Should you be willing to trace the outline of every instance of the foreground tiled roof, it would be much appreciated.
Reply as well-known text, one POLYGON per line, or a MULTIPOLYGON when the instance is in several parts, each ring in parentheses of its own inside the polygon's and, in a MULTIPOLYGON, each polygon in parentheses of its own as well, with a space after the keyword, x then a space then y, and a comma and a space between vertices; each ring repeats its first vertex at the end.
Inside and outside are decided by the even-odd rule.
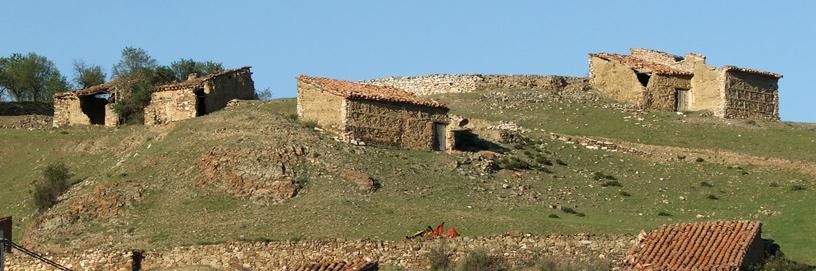
POLYGON ((106 92, 112 88, 115 83, 115 79, 106 83, 101 84, 82 89, 65 92, 55 93, 54 96, 56 98, 70 96, 84 96, 93 95, 101 93, 106 92))
POLYGON ((214 78, 231 74, 239 72, 249 72, 251 67, 245 65, 244 67, 236 69, 229 70, 213 73, 203 76, 178 82, 158 86, 153 90, 154 92, 169 91, 183 89, 194 89, 203 88, 203 83, 214 78))
POLYGON ((374 271, 379 269, 379 266, 377 262, 368 261, 362 260, 350 262, 344 261, 330 261, 315 263, 306 264, 293 270, 297 271, 374 271))
POLYGON ((321 87, 324 90, 338 96, 353 99, 370 100, 388 102, 403 103, 440 108, 448 108, 444 104, 431 100, 422 98, 417 96, 412 93, 392 87, 378 86, 355 83, 348 81, 325 78, 300 75, 296 78, 300 81, 321 87))
POLYGON ((784 76, 781 74, 777 73, 758 70, 747 68, 738 67, 734 66, 727 65, 722 67, 724 71, 729 71, 733 70, 741 72, 749 73, 767 76, 778 78, 782 78, 784 76))
POLYGON ((633 250, 627 255, 626 260, 627 267, 634 270, 738 270, 742 265, 749 247, 753 241, 759 240, 761 222, 755 221, 721 221, 716 222, 664 225, 645 236, 633 250))
POLYGON ((590 54, 591 57, 598 57, 607 60, 619 62, 640 72, 647 72, 670 75, 684 75, 691 76, 693 73, 673 68, 667 65, 662 64, 649 61, 639 58, 627 55, 604 53, 598 53, 596 54, 590 54))

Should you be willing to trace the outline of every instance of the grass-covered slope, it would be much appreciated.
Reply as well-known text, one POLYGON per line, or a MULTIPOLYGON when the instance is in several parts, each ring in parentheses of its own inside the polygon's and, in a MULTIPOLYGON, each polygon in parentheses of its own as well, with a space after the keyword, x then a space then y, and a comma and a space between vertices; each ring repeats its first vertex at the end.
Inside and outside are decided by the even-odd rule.
POLYGON ((333 136, 292 118, 295 108, 293 99, 253 103, 164 127, 127 126, 117 129, 83 127, 55 130, 0 130, 0 213, 15 214, 16 235, 33 244, 57 250, 88 247, 149 248, 220 242, 230 240, 349 238, 400 239, 420 229, 443 222, 455 225, 463 235, 491 235, 515 231, 539 233, 635 233, 666 223, 723 219, 758 219, 766 222, 764 236, 775 239, 792 259, 816 264, 816 234, 816 215, 811 208, 816 202, 814 176, 751 166, 718 164, 697 160, 658 161, 631 154, 590 149, 552 139, 537 129, 568 134, 594 135, 643 143, 710 148, 804 160, 816 160, 808 150, 815 133, 811 127, 788 127, 784 124, 724 124, 716 121, 681 119, 674 114, 641 114, 643 128, 621 111, 562 101, 520 103, 505 109, 495 109, 493 94, 475 93, 456 96, 441 96, 459 115, 493 121, 516 121, 529 130, 524 141, 506 144, 509 156, 528 163, 531 168, 481 174, 477 153, 444 154, 350 145, 332 140, 333 136), (28 193, 41 168, 52 162, 64 162, 73 170, 77 184, 63 197, 63 201, 42 215, 35 212, 28 193), (239 181, 272 182, 281 174, 281 165, 302 189, 295 197, 277 204, 239 181), (363 191, 347 177, 349 171, 369 175, 383 185, 377 192, 363 191), (294 147, 306 148, 304 156, 279 156, 294 147), (787 141, 798 146, 785 151, 778 147, 787 141))

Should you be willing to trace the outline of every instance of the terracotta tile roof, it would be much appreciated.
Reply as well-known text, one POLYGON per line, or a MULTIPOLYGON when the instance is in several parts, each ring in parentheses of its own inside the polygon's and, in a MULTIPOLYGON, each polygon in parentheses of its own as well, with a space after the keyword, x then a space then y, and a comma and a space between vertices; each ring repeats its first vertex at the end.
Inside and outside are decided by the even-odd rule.
POLYGON ((716 222, 664 225, 645 236, 633 250, 627 255, 626 260, 627 268, 635 270, 738 270, 743 264, 747 252, 753 241, 759 240, 761 228, 761 221, 719 221, 716 222))
POLYGON ((168 91, 184 89, 196 89, 203 88, 203 83, 214 78, 231 74, 239 72, 249 72, 251 66, 244 66, 244 67, 236 69, 222 71, 195 78, 163 85, 155 87, 153 91, 154 92, 168 91))
POLYGON ((298 81, 316 85, 335 95, 351 99, 370 100, 388 102, 403 103, 440 108, 447 108, 447 106, 436 101, 419 97, 409 92, 391 87, 369 85, 356 83, 348 81, 325 78, 300 75, 297 78, 298 81))
POLYGON ((722 69, 727 72, 733 70, 741 72, 749 73, 767 76, 778 78, 782 78, 783 76, 782 74, 771 72, 763 71, 747 68, 738 67, 729 65, 727 65, 722 67, 722 69))
POLYGON ((591 57, 598 57, 607 60, 619 62, 640 72, 647 72, 670 75, 681 75, 692 76, 693 73, 673 68, 667 65, 662 64, 649 61, 639 58, 627 55, 604 53, 598 53, 596 54, 590 54, 591 57))
POLYGON ((115 80, 113 80, 108 82, 83 89, 74 90, 65 92, 55 93, 53 96, 56 98, 70 96, 86 96, 93 95, 105 92, 109 90, 114 87, 115 80))
POLYGON ((294 271, 372 271, 380 269, 377 261, 371 261, 359 260, 351 262, 343 261, 325 261, 317 263, 309 263, 294 269, 294 271))

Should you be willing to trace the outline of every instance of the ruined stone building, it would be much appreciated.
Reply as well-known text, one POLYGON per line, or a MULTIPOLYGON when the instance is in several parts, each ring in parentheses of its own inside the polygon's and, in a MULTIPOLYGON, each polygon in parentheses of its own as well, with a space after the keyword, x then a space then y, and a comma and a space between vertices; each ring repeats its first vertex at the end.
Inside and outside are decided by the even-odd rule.
POLYGON ((231 99, 255 99, 254 83, 251 77, 250 66, 219 72, 200 77, 192 73, 185 81, 177 82, 156 87, 151 94, 151 102, 145 109, 144 115, 145 125, 158 125, 204 115, 224 108, 231 99))
POLYGON ((297 76, 298 86, 297 111, 300 120, 313 121, 322 128, 339 133, 341 140, 355 144, 383 145, 415 150, 436 151, 450 150, 453 145, 451 133, 448 128, 450 121, 447 115, 448 109, 445 105, 435 101, 419 97, 411 93, 391 87, 368 85, 333 79, 304 76, 297 76))
POLYGON ((767 240, 761 238, 761 221, 716 221, 712 222, 665 225, 647 234, 641 234, 636 245, 627 255, 625 260, 626 270, 744 270, 757 264, 766 256, 771 243, 767 240))
POLYGON ((783 76, 775 73, 731 66, 717 68, 707 65, 705 56, 689 53, 681 57, 658 51, 648 49, 632 48, 629 55, 605 53, 597 53, 589 55, 589 76, 591 85, 609 98, 633 104, 643 109, 666 111, 710 111, 716 116, 726 118, 743 118, 773 120, 779 120, 778 103, 778 80, 783 76))
POLYGON ((94 125, 117 126, 119 123, 119 116, 112 108, 115 96, 113 92, 114 88, 114 81, 78 90, 66 92, 56 93, 53 97, 54 112, 53 123, 53 127, 64 127, 76 125, 94 125))

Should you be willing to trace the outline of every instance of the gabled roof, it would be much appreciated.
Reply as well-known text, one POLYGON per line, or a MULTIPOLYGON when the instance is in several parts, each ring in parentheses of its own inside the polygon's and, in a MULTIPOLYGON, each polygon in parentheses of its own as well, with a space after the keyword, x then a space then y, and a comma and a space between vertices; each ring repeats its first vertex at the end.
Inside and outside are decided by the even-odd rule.
POLYGON ((747 252, 753 241, 758 240, 761 229, 761 221, 719 221, 716 222, 664 225, 646 235, 626 257, 627 267, 638 270, 738 270, 743 264, 747 252))
POLYGON ((722 67, 723 70, 727 72, 730 71, 736 71, 748 73, 755 74, 777 78, 782 78, 783 76, 782 74, 771 72, 758 70, 747 68, 738 67, 729 65, 727 65, 722 67))
POLYGON ((670 75, 677 75, 692 76, 693 73, 677 69, 664 64, 656 63, 632 56, 628 55, 605 53, 597 53, 595 54, 590 54, 591 57, 596 57, 611 61, 616 61, 640 72, 670 75))
POLYGON ((312 263, 306 264, 293 270, 295 271, 369 271, 378 270, 378 264, 375 260, 374 262, 370 261, 361 260, 359 261, 350 262, 344 261, 325 261, 317 263, 312 263))
POLYGON ((297 77, 298 81, 315 85, 334 95, 352 99, 369 100, 387 102, 402 103, 439 108, 447 108, 447 106, 436 101, 419 97, 412 93, 392 87, 368 85, 348 81, 301 75, 297 77))
POLYGON ((115 80, 112 81, 82 89, 74 90, 65 92, 55 93, 54 96, 56 98, 70 96, 86 96, 93 95, 109 91, 115 84, 115 80))
POLYGON ((203 88, 203 83, 209 80, 219 77, 236 73, 243 72, 249 72, 251 66, 246 66, 236 69, 222 71, 213 73, 203 76, 190 79, 183 81, 175 82, 155 87, 153 91, 154 92, 168 91, 184 89, 190 89, 194 90, 198 89, 203 88))

